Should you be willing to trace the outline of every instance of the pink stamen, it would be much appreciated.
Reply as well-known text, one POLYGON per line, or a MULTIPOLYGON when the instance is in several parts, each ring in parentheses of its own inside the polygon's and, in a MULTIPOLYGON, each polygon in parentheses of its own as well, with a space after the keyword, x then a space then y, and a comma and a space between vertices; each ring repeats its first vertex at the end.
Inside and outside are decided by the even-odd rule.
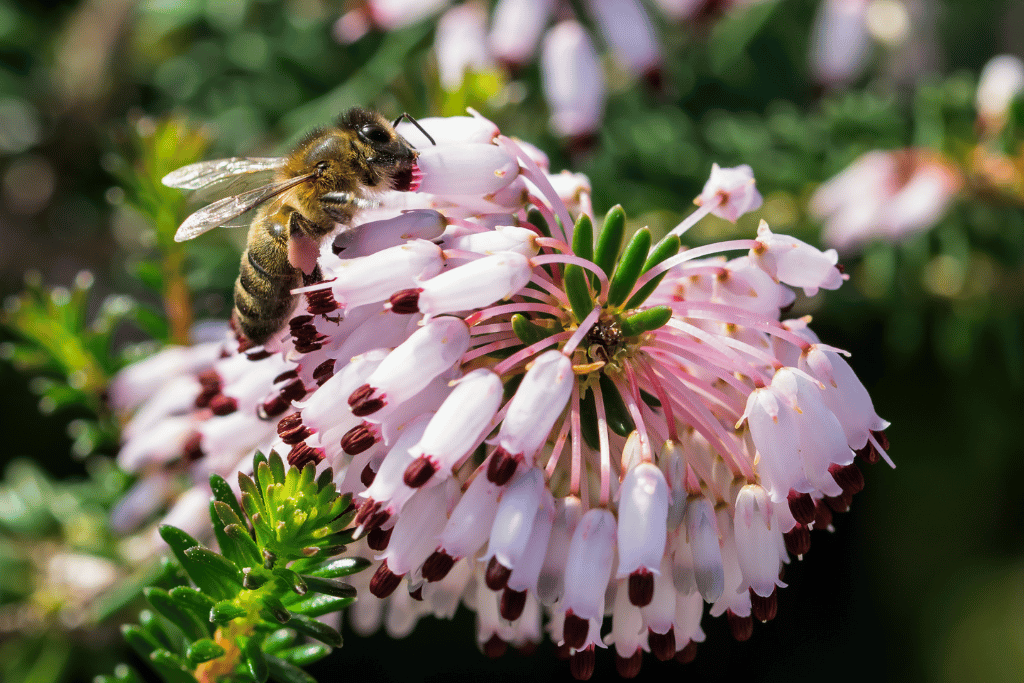
POLYGON ((498 146, 503 148, 519 160, 521 168, 520 172, 533 182, 549 202, 553 210, 559 214, 563 224, 563 233, 568 243, 569 235, 565 232, 570 230, 574 224, 567 209, 543 172, 532 158, 527 154, 512 139, 500 134, 496 139, 498 146))
POLYGON ((611 458, 607 419, 602 393, 599 384, 595 382, 590 388, 593 392, 596 406, 600 452, 600 494, 599 505, 603 507, 608 505, 610 498, 610 480, 611 458))
POLYGON ((582 494, 580 484, 582 468, 582 437, 579 407, 580 396, 578 382, 574 382, 572 393, 570 400, 569 415, 571 427, 572 449, 570 484, 570 493, 578 496, 582 494))
POLYGON ((743 240, 734 240, 715 243, 691 249, 667 259, 649 270, 640 277, 633 289, 635 293, 648 282, 659 275, 682 263, 717 253, 735 250, 748 250, 753 248, 758 244, 756 240, 747 239, 743 240))
POLYGON ((565 254, 546 254, 537 256, 531 259, 531 264, 537 266, 549 263, 563 263, 575 265, 590 271, 596 275, 601 285, 598 300, 601 301, 605 300, 607 296, 609 284, 608 278, 600 267, 588 260, 573 255, 565 254))
MULTIPOLYGON (((626 404, 632 418, 641 443, 641 457, 644 462, 653 462, 653 454, 650 442, 650 438, 646 428, 641 409, 637 402, 638 388, 633 370, 630 364, 626 363, 624 367, 626 374, 626 379, 624 383, 621 377, 615 383, 626 404)), ((623 471, 627 470, 624 463, 623 471)))
POLYGON ((596 306, 579 325, 561 351, 567 356, 571 356, 578 345, 589 332, 596 322, 602 311, 602 306, 596 306))
POLYGON ((550 479, 553 475, 558 463, 569 433, 570 423, 569 419, 563 419, 557 438, 553 446, 551 455, 545 468, 546 478, 550 479))
POLYGON ((723 203, 725 195, 721 194, 717 194, 714 201, 706 203, 699 207, 669 232, 666 236, 673 235, 680 236, 702 219, 723 203))
POLYGON ((494 371, 500 376, 522 361, 537 353, 540 350, 569 338, 571 334, 568 330, 551 336, 543 340, 541 340, 517 352, 494 367, 494 371))

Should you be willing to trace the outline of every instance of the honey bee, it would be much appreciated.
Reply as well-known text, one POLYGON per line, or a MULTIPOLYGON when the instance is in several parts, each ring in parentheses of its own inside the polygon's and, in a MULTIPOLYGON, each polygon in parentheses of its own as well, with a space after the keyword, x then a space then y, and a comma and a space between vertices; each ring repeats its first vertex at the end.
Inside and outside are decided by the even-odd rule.
POLYGON ((321 280, 316 262, 322 240, 340 227, 349 226, 357 209, 373 205, 372 194, 388 190, 412 190, 418 175, 415 148, 394 130, 399 121, 407 117, 433 144, 433 139, 406 113, 391 123, 377 113, 354 107, 341 116, 334 126, 311 131, 288 156, 276 158, 239 157, 201 162, 177 169, 162 179, 164 186, 193 190, 258 183, 257 187, 218 200, 189 215, 175 233, 175 241, 189 240, 254 209, 258 209, 251 223, 234 290, 233 318, 237 330, 254 345, 264 344, 281 328, 296 304, 292 289, 321 280))

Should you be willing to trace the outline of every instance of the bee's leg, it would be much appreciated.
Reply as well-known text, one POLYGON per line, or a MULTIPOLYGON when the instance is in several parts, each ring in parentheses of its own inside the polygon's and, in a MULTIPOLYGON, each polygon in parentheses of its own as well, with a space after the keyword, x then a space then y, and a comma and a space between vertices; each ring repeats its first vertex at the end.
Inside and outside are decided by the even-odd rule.
POLYGON ((319 199, 322 210, 336 222, 347 226, 351 221, 357 209, 361 208, 361 200, 356 196, 347 192, 331 192, 320 195, 319 199))

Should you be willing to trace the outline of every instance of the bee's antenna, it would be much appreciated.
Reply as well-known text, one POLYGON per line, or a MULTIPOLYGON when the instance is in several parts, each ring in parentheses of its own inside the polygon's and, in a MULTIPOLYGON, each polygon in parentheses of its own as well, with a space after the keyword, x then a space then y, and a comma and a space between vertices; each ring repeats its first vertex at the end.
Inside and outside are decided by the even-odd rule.
POLYGON ((404 113, 397 117, 393 124, 395 126, 404 119, 406 119, 410 122, 436 147, 436 142, 423 128, 416 119, 407 113, 404 113))

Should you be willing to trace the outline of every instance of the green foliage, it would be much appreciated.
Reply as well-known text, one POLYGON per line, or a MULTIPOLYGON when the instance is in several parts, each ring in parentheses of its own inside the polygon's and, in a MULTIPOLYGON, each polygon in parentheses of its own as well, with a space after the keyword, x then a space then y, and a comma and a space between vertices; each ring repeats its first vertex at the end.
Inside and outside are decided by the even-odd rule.
POLYGON ((341 579, 364 569, 370 563, 360 558, 334 558, 352 539, 349 497, 338 495, 329 470, 314 481, 314 467, 287 467, 279 455, 272 453, 268 459, 258 452, 253 459, 254 477, 239 473, 240 501, 220 476, 211 475, 213 529, 222 552, 211 550, 180 529, 164 524, 159 531, 184 573, 166 572, 168 586, 150 586, 144 593, 153 611, 140 613, 140 625, 123 627, 125 640, 166 683, 205 681, 294 681, 311 679, 300 669, 320 659, 342 644, 341 634, 316 618, 343 608, 355 600, 355 590, 341 579), (313 639, 322 644, 299 644, 299 636, 313 639))

